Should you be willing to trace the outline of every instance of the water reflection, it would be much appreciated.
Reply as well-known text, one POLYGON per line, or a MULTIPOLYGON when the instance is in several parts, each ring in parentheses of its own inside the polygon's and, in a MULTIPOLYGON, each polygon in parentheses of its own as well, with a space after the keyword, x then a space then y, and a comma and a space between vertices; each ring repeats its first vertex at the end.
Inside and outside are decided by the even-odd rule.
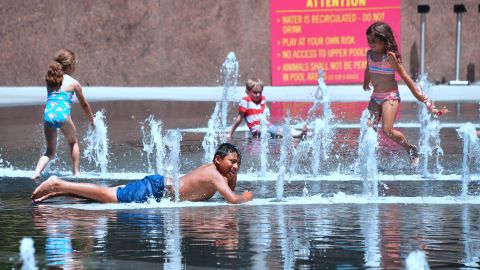
POLYGON ((106 221, 110 217, 104 215, 92 217, 91 213, 87 213, 76 210, 52 208, 44 205, 39 205, 34 208, 33 215, 33 219, 35 227, 43 232, 45 237, 44 251, 45 257, 45 264, 50 267, 54 267, 74 269, 85 268, 83 263, 88 255, 95 249, 101 254, 105 248, 107 233, 106 221))

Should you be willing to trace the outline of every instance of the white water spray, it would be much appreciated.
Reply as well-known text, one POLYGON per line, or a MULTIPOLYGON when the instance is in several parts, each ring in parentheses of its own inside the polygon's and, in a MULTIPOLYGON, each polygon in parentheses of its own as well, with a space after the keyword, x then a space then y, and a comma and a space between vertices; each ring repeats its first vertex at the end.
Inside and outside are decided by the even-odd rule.
POLYGON ((238 79, 238 71, 239 65, 234 52, 229 52, 226 58, 224 63, 223 63, 221 72, 223 76, 224 83, 223 84, 223 89, 221 105, 221 127, 223 131, 227 126, 228 104, 231 99, 232 93, 235 91, 238 79))
POLYGON ((215 153, 216 149, 219 144, 220 138, 219 133, 220 129, 219 113, 220 107, 220 103, 217 101, 214 110, 208 122, 208 126, 207 131, 204 137, 202 142, 202 146, 204 150, 204 154, 203 161, 205 163, 210 163, 215 153))
POLYGON ((374 199, 378 197, 378 181, 379 183, 377 153, 378 143, 378 133, 369 125, 369 121, 371 118, 370 112, 366 109, 362 112, 361 123, 358 151, 358 158, 356 164, 356 170, 360 173, 363 180, 364 195, 370 198, 374 199))
POLYGON ((166 137, 166 145, 169 150, 168 159, 169 163, 168 168, 168 175, 172 177, 173 181, 173 185, 175 194, 175 201, 177 202, 180 200, 179 187, 180 186, 179 171, 181 163, 180 162, 180 143, 182 139, 182 135, 178 129, 174 130, 168 130, 166 137))
MULTIPOLYGON (((420 103, 420 108, 418 118, 421 124, 420 131, 419 147, 420 146, 419 152, 422 161, 421 166, 422 176, 425 178, 429 177, 428 165, 430 157, 435 156, 436 158, 436 173, 440 175, 443 170, 443 168, 440 164, 439 160, 440 156, 443 156, 443 150, 441 146, 440 129, 440 124, 438 119, 433 119, 431 114, 423 103, 420 103)), ((428 79, 428 75, 423 73, 420 77, 419 86, 418 88, 422 90, 425 95, 430 96, 431 94, 431 85, 428 79)))
POLYGON ((94 118, 94 123, 95 127, 93 128, 89 125, 86 136, 84 140, 86 146, 83 155, 86 158, 91 162, 93 161, 96 165, 100 167, 102 175, 107 173, 108 157, 108 142, 107 127, 105 121, 105 114, 104 110, 96 111, 94 118))
POLYGON ((260 136, 261 142, 260 167, 260 171, 258 175, 261 176, 265 176, 266 174, 268 163, 269 141, 271 136, 268 132, 267 117, 264 112, 263 114, 260 114, 260 136))
POLYGON ((285 170, 288 166, 289 157, 292 151, 292 145, 291 147, 292 139, 290 124, 290 112, 288 112, 283 127, 283 140, 281 145, 279 162, 278 163, 279 172, 277 176, 276 189, 276 198, 279 202, 283 199, 284 187, 284 182, 287 171, 285 170))
POLYGON ((147 153, 148 171, 150 173, 157 173, 164 174, 165 170, 165 159, 166 153, 162 133, 162 126, 163 124, 161 120, 156 120, 152 114, 146 120, 141 123, 143 150, 147 153))
POLYGON ((477 169, 480 165, 480 140, 477 136, 475 127, 470 121, 462 126, 457 130, 459 137, 464 141, 463 148, 462 175, 462 188, 461 199, 465 200, 468 196, 468 186, 471 179, 471 174, 470 165, 473 163, 477 169))

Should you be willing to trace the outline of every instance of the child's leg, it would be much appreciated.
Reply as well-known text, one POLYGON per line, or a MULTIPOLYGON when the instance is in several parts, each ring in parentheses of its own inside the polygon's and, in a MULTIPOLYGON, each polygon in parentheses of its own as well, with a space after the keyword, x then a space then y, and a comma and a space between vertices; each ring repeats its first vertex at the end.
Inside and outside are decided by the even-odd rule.
POLYGON ((31 198, 36 203, 46 200, 53 197, 63 196, 67 196, 85 198, 104 203, 109 203, 118 202, 116 194, 117 187, 105 187, 89 183, 77 183, 65 181, 55 176, 51 176, 37 187, 33 192, 31 198))
POLYGON ((33 174, 31 178, 34 179, 38 178, 49 162, 50 160, 54 158, 56 152, 57 140, 57 129, 51 127, 47 125, 44 125, 44 131, 46 142, 46 150, 45 154, 41 156, 37 163, 36 167, 33 174))
POLYGON ((377 126, 382 116, 382 105, 377 104, 373 99, 371 99, 368 106, 368 109, 371 115, 371 119, 368 120, 368 126, 370 126, 374 128, 374 130, 377 130, 377 126))
POLYGON ((383 132, 390 138, 399 144, 408 151, 409 154, 412 161, 412 165, 418 162, 418 158, 417 147, 409 143, 407 139, 403 133, 393 128, 393 126, 396 115, 399 105, 399 100, 390 100, 383 103, 382 108, 382 124, 383 132))
POLYGON ((76 135, 76 128, 70 116, 66 121, 61 128, 62 131, 70 147, 71 156, 73 165, 73 174, 74 176, 78 176, 79 172, 79 167, 80 153, 76 135))

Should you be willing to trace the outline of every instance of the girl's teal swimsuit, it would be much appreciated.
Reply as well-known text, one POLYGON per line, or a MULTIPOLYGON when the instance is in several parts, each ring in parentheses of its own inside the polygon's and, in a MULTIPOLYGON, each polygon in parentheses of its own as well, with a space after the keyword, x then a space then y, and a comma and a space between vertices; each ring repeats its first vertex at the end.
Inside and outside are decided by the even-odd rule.
POLYGON ((70 117, 71 111, 71 104, 73 99, 74 91, 62 91, 60 92, 48 92, 48 96, 44 112, 44 123, 53 128, 60 128, 66 120, 70 117))

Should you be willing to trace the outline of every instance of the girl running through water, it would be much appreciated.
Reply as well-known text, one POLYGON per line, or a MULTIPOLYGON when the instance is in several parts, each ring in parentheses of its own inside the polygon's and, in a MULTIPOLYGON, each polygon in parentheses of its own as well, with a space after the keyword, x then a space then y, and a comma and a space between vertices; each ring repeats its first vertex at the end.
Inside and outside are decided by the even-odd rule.
POLYGON ((419 160, 417 147, 409 142, 403 133, 393 128, 394 122, 400 102, 400 98, 397 81, 395 79, 395 71, 399 74, 417 100, 424 103, 430 111, 439 116, 449 111, 445 108, 438 110, 430 99, 416 87, 414 83, 403 67, 400 54, 392 30, 389 25, 384 22, 375 22, 367 28, 366 32, 368 44, 370 48, 367 52, 367 64, 364 77, 363 88, 366 92, 372 90, 370 87, 374 87, 368 107, 374 121, 370 123, 375 127, 381 119, 383 133, 406 149, 410 159, 411 167, 417 167, 419 160))

